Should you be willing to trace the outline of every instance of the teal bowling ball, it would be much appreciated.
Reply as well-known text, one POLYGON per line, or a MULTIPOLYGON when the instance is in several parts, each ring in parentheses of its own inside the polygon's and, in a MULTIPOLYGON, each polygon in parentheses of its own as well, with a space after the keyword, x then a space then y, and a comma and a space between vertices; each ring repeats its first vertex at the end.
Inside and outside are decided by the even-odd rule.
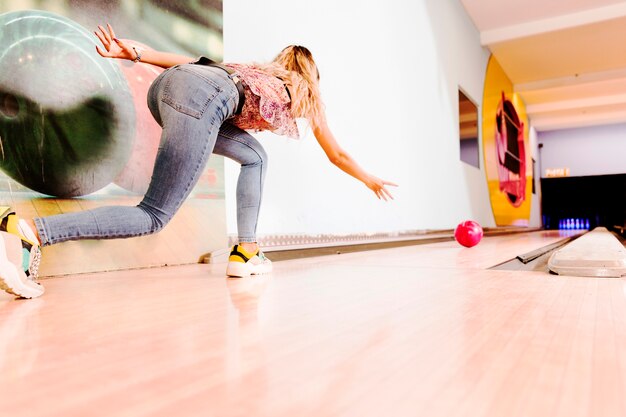
POLYGON ((0 169, 19 183, 35 191, 56 197, 73 197, 89 194, 102 188, 112 182, 124 167, 129 158, 135 134, 135 112, 132 96, 124 76, 115 60, 102 58, 95 50, 98 41, 95 35, 70 19, 49 12, 29 10, 0 14, 0 123, 0 169))

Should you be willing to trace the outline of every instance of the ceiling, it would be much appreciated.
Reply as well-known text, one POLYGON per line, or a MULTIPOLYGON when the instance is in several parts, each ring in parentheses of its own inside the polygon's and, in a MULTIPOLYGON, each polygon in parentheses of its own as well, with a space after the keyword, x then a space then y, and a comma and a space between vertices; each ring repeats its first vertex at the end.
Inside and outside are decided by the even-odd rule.
POLYGON ((626 122, 626 1, 603 0, 460 0, 480 32, 481 43, 491 51, 512 81, 515 89, 523 99, 532 124, 538 131, 545 131, 626 122))

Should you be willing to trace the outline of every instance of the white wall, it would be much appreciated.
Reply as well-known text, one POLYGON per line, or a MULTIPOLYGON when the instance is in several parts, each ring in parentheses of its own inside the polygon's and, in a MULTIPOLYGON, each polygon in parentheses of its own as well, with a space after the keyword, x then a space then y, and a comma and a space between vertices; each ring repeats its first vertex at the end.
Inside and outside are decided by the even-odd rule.
MULTIPOLYGON (((367 170, 378 176, 398 183, 400 187, 394 190, 395 202, 380 202, 370 190, 329 163, 309 130, 297 141, 265 133, 256 135, 267 149, 270 161, 258 235, 304 233, 309 235, 404 231, 409 230, 451 228, 464 219, 472 218, 487 226, 494 226, 484 171, 460 162, 458 130, 458 85, 475 103, 481 103, 488 52, 480 46, 478 33, 459 2, 436 0, 341 1, 321 0, 314 2, 298 0, 244 1, 224 0, 225 62, 269 61, 287 44, 303 44, 313 52, 321 72, 321 87, 330 126, 341 145, 367 170)), ((234 189, 238 166, 227 163, 227 192, 228 232, 236 233, 234 189)))
POLYGON ((611 125, 562 130, 549 132, 541 132, 538 137, 538 141, 543 144, 540 154, 542 171, 541 176, 545 178, 545 171, 549 168, 570 168, 570 176, 581 176, 615 174, 626 173, 626 124, 611 125))

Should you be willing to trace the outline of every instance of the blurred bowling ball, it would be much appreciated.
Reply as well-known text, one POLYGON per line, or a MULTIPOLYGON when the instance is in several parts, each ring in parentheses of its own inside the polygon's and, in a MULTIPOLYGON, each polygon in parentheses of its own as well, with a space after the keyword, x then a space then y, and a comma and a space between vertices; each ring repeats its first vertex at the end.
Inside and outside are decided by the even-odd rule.
POLYGON ((456 227, 454 236, 456 241, 463 246, 468 247, 472 247, 476 245, 481 241, 483 234, 483 229, 478 223, 474 221, 469 220, 461 223, 456 227))
POLYGON ((133 102, 126 80, 115 60, 101 58, 94 49, 98 41, 94 34, 67 18, 48 12, 30 10, 0 14, 0 123, 0 169, 19 183, 39 192, 60 197, 70 197, 88 194, 108 185, 124 167, 129 157, 135 128, 134 123, 135 118, 133 102))
MULTIPOLYGON (((130 157, 126 165, 114 182, 127 190, 142 194, 146 193, 150 181, 161 137, 162 129, 152 115, 147 105, 147 94, 151 84, 165 69, 149 64, 140 62, 136 63, 126 60, 116 60, 128 82, 132 94, 136 117, 135 136, 130 157)), ((124 39, 125 44, 139 48, 144 51, 152 49, 147 46, 136 41, 124 39)))

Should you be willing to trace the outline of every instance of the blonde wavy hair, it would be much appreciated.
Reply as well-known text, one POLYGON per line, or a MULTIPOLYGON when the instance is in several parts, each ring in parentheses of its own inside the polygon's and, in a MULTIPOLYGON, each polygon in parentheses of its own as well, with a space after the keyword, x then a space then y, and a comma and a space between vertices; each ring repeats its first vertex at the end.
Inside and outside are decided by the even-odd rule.
POLYGON ((294 117, 299 118, 306 118, 311 122, 313 126, 321 126, 324 120, 324 109, 319 90, 319 73, 311 52, 305 47, 297 45, 290 45, 285 48, 275 57, 273 61, 267 64, 258 65, 264 70, 281 79, 287 87, 291 96, 291 112, 294 117))

